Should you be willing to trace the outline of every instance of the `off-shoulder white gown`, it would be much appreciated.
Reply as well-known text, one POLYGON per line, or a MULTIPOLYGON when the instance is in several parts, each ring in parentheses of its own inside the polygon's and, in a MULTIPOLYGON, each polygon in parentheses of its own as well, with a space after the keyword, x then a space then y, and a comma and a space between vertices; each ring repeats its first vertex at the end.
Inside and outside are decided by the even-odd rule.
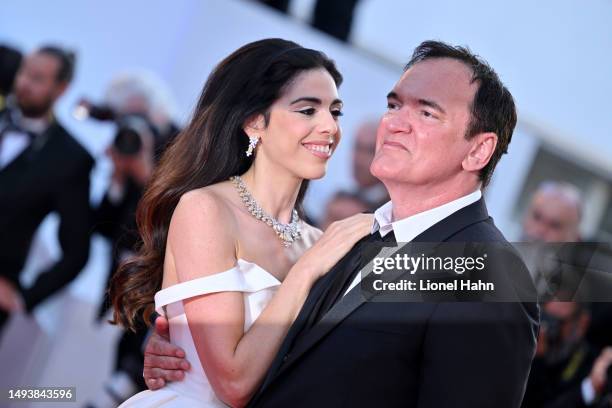
POLYGON ((183 300, 196 296, 218 292, 235 291, 243 293, 245 310, 245 324, 244 328, 246 332, 269 302, 280 284, 274 276, 256 264, 240 259, 234 267, 226 271, 170 286, 157 292, 155 296, 156 312, 166 316, 169 322, 171 343, 179 346, 185 351, 187 360, 191 363, 192 367, 183 380, 169 383, 161 390, 140 392, 123 403, 120 408, 139 408, 162 407, 166 408, 227 407, 215 395, 200 362, 191 334, 183 306, 183 300))

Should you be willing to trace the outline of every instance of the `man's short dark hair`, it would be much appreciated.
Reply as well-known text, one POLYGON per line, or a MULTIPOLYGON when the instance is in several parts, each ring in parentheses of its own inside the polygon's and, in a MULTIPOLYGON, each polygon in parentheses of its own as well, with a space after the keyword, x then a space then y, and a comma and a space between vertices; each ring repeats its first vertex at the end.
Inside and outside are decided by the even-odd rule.
POLYGON ((0 45, 0 96, 6 96, 11 92, 16 74, 22 61, 22 55, 20 51, 7 45, 0 45))
POLYGON ((48 45, 41 47, 35 52, 48 55, 55 57, 59 62, 59 67, 56 79, 59 82, 69 82, 73 79, 76 61, 76 57, 75 53, 56 46, 48 45))
POLYGON ((496 134, 498 139, 496 148, 489 162, 480 172, 479 177, 484 187, 488 184, 492 176, 494 169, 502 155, 506 153, 517 121, 517 117, 515 105, 512 95, 503 84, 496 73, 487 63, 478 56, 474 54, 466 47, 454 46, 438 41, 425 41, 416 48, 410 60, 405 67, 405 71, 417 63, 428 59, 439 58, 450 58, 462 62, 472 70, 472 83, 478 82, 478 87, 471 108, 471 118, 466 131, 466 138, 469 139, 482 132, 492 132, 496 134))

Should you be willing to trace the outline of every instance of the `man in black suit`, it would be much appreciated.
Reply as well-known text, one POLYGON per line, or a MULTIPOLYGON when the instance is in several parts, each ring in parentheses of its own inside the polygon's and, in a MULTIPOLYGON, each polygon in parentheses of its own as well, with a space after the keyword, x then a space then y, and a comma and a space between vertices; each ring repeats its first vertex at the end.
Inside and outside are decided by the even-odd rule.
POLYGON ((89 153, 67 132, 53 115, 53 104, 63 93, 69 84, 74 72, 74 56, 58 47, 45 46, 26 57, 15 78, 14 93, 7 106, 0 114, 0 329, 10 313, 19 310, 29 311, 73 280, 86 263, 89 253, 89 178, 93 160, 89 153), (19 275, 24 266, 35 231, 46 216, 52 212, 57 212, 60 218, 59 241, 62 251, 61 259, 42 272, 31 288, 22 288, 19 282, 19 275))
MULTIPOLYGON (((370 171, 384 183, 392 200, 376 211, 372 235, 363 239, 326 275, 315 285, 287 336, 260 389, 248 405, 254 407, 416 407, 423 408, 460 407, 519 407, 534 354, 539 315, 537 305, 520 297, 514 302, 388 302, 366 301, 360 288, 360 270, 367 245, 379 242, 446 242, 453 243, 486 242, 501 248, 492 271, 509 292, 535 292, 527 269, 488 215, 480 190, 488 183, 499 159, 507 150, 516 121, 515 106, 511 95, 488 65, 466 49, 428 40, 417 47, 401 78, 388 95, 388 108, 378 127, 376 153, 370 171)), ((182 360, 175 357, 177 352, 157 335, 151 339, 145 358, 145 378, 149 387, 158 388, 164 381, 179 378, 182 360)))

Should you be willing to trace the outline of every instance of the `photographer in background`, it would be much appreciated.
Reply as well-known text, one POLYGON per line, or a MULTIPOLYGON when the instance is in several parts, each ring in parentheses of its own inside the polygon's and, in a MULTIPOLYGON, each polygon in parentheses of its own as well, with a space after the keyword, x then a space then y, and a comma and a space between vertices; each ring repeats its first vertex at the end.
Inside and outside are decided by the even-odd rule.
MULTIPOLYGON (((93 212, 94 231, 99 233, 109 240, 112 246, 111 266, 108 275, 109 279, 120 262, 132 255, 137 236, 136 231, 135 212, 145 186, 152 174, 154 165, 155 137, 154 128, 144 117, 131 114, 117 119, 117 130, 113 144, 106 149, 106 154, 113 163, 113 171, 109 187, 100 204, 93 212)), ((108 303, 104 301, 99 312, 100 319, 108 309, 108 303)))
POLYGON ((533 362, 522 407, 527 408, 570 408, 607 406, 612 389, 609 371, 612 364, 612 348, 608 347, 599 352, 584 338, 590 322, 589 310, 582 303, 553 301, 544 304, 541 320, 542 322, 539 335, 535 358, 533 362))
POLYGON ((0 330, 10 314, 21 310, 32 311, 36 306, 71 282, 85 265, 89 255, 89 196, 90 174, 93 164, 92 157, 62 126, 53 114, 53 106, 67 88, 73 77, 75 61, 74 54, 53 46, 44 46, 27 56, 23 61, 16 75, 14 83, 14 94, 9 96, 5 107, 0 114, 0 330), (19 277, 26 261, 35 231, 46 216, 55 211, 60 217, 59 242, 62 252, 61 259, 40 274, 32 286, 28 288, 21 288, 19 277))
POLYGON ((180 129, 172 120, 174 109, 174 99, 167 85, 156 75, 150 71, 141 69, 122 73, 116 76, 110 83, 105 95, 106 104, 109 109, 117 114, 119 118, 129 116, 140 116, 149 122, 154 132, 155 138, 154 148, 155 160, 159 158, 160 154, 178 133, 180 129))
MULTIPOLYGON (((151 176, 156 162, 168 143, 178 134, 179 129, 171 120, 171 97, 163 82, 149 71, 140 70, 120 74, 113 79, 106 90, 103 106, 97 106, 82 99, 76 113, 81 116, 104 121, 114 121, 116 128, 113 143, 106 149, 106 153, 113 163, 113 172, 109 187, 100 205, 94 211, 93 219, 95 230, 109 239, 113 246, 112 264, 109 277, 123 259, 132 255, 137 235, 135 217, 136 208, 146 184, 151 176)), ((108 310, 108 304, 105 300, 100 311, 100 318, 108 310)))
MULTIPOLYGON (((121 262, 132 255, 137 241, 136 209, 146 184, 151 176, 156 162, 166 146, 178 132, 178 128, 171 120, 169 96, 163 83, 146 70, 118 75, 111 83, 106 91, 104 107, 82 101, 77 111, 98 120, 113 120, 117 128, 113 142, 105 152, 114 165, 110 185, 99 207, 93 211, 95 231, 105 236, 112 244, 111 267, 108 274, 109 280, 121 262)), ((116 406, 133 394, 145 388, 142 373, 143 358, 141 346, 148 332, 143 322, 141 330, 135 333, 127 331, 122 335, 117 348, 114 372, 88 406, 99 408, 116 406)), ((100 308, 99 319, 103 318, 110 306, 106 295, 100 308)))

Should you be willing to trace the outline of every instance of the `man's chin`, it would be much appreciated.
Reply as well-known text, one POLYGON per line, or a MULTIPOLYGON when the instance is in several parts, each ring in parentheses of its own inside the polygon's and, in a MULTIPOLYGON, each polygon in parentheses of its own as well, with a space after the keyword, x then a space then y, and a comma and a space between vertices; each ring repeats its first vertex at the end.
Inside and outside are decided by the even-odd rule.
POLYGON ((47 113, 51 108, 52 104, 47 104, 38 106, 34 106, 25 104, 19 104, 19 108, 24 117, 35 118, 41 117, 47 113))
POLYGON ((397 182, 402 181, 403 177, 402 176, 406 173, 394 168, 390 168, 383 166, 372 166, 371 170, 371 174, 383 183, 388 182, 397 182))
POLYGON ((398 169, 397 162, 387 155, 383 153, 375 157, 370 167, 370 171, 373 176, 382 181, 386 179, 394 179, 401 176, 402 170, 398 169))

